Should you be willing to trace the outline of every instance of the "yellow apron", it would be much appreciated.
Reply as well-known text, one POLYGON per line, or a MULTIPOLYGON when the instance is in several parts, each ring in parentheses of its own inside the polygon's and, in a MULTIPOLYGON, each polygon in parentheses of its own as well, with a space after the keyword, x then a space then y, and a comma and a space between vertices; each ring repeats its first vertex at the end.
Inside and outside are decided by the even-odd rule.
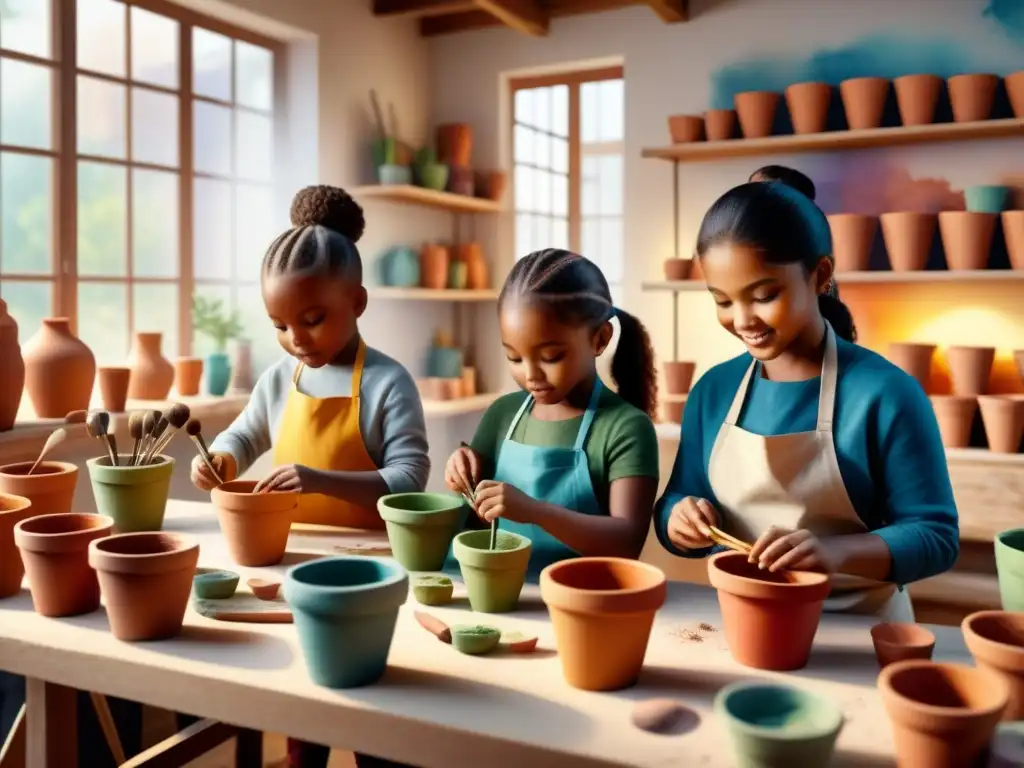
MULTIPOLYGON (((365 342, 360 341, 352 377, 352 392, 350 397, 314 398, 299 391, 298 382, 304 366, 301 362, 296 367, 275 443, 273 457, 275 466, 298 464, 321 470, 334 471, 375 471, 379 469, 368 453, 361 433, 359 413, 360 388, 366 350, 365 342)), ((364 529, 384 529, 384 524, 375 509, 365 509, 339 499, 321 494, 301 494, 295 522, 319 524, 364 529)))

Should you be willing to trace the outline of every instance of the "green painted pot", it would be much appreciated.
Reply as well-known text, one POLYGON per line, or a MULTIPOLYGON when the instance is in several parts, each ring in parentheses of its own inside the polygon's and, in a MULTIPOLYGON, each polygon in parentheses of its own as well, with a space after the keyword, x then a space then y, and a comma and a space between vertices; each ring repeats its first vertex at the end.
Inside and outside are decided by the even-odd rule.
POLYGON ((490 530, 475 530, 461 532, 454 539, 452 548, 466 586, 472 611, 488 613, 501 613, 515 610, 524 584, 532 547, 531 541, 526 537, 507 531, 498 531, 495 550, 489 550, 490 530))
POLYGON ((231 597, 235 594, 240 577, 238 573, 225 570, 205 568, 198 568, 193 579, 193 592, 198 599, 226 599, 231 597))
POLYGON ((113 518, 115 533, 153 532, 161 530, 175 462, 173 458, 163 455, 154 458, 156 463, 144 466, 125 466, 132 457, 128 454, 118 456, 122 466, 112 467, 108 456, 89 459, 87 465, 98 513, 113 518))
POLYGON ((730 738, 737 768, 772 768, 783 765, 799 766, 803 768, 825 768, 831 763, 837 737, 844 723, 841 711, 828 699, 784 684, 761 682, 739 682, 722 688, 714 699, 715 714, 725 725, 730 738))
POLYGON ((418 577, 413 580, 412 589, 415 599, 421 604, 434 606, 446 604, 451 601, 454 589, 454 584, 448 576, 436 576, 432 575, 418 577))
POLYGON ((463 523, 465 516, 464 502, 461 497, 450 494, 410 492, 386 495, 380 498, 377 505, 378 511, 385 522, 393 556, 403 567, 411 571, 436 571, 442 568, 452 538, 463 523))
POLYGON ((454 625, 451 629, 452 644, 459 652, 470 655, 479 655, 488 653, 497 648, 502 634, 498 629, 483 625, 454 625))
POLYGON ((1002 609, 1008 611, 1024 611, 1024 527, 1004 531, 995 537, 994 549, 1002 609))

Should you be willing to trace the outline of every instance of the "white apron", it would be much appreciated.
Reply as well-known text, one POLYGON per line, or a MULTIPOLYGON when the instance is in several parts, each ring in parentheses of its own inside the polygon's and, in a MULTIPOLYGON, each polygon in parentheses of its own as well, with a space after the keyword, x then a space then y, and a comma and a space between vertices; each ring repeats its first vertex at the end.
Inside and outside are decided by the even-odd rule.
MULTIPOLYGON (((792 529, 805 528, 820 537, 869 532, 849 498, 841 475, 832 432, 838 377, 837 347, 832 327, 826 321, 826 344, 822 370, 816 431, 763 437, 736 426, 753 374, 759 370, 756 359, 747 370, 713 446, 709 464, 709 483, 717 500, 723 529, 741 539, 752 542, 773 525, 792 529)), ((825 610, 877 615, 888 621, 914 621, 910 598, 904 587, 838 573, 832 577, 832 592, 826 601, 825 610)))

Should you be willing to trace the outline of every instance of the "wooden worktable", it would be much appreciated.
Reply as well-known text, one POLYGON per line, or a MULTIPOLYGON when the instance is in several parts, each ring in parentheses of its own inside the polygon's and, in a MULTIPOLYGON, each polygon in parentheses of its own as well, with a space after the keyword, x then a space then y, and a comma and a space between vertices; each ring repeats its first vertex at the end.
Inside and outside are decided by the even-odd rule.
MULTIPOLYGON (((232 624, 203 618, 189 608, 182 635, 168 642, 128 644, 112 638, 104 611, 66 619, 46 619, 33 612, 28 591, 0 602, 0 668, 50 683, 113 695, 262 731, 281 733, 430 768, 478 764, 499 768, 528 765, 532 768, 588 766, 699 766, 714 768, 734 765, 722 725, 711 714, 712 697, 721 686, 739 679, 782 679, 829 696, 840 704, 848 720, 839 738, 836 764, 863 767, 894 765, 890 727, 875 686, 877 671, 869 637, 870 617, 823 616, 810 665, 800 672, 784 675, 749 670, 733 662, 721 631, 704 634, 701 643, 684 635, 702 622, 722 628, 715 591, 697 585, 670 583, 669 600, 657 617, 639 685, 621 693, 587 693, 570 688, 563 680, 547 615, 534 587, 528 587, 518 613, 476 618, 504 629, 522 629, 539 634, 538 652, 530 656, 467 657, 434 639, 414 621, 412 596, 401 611, 385 677, 373 687, 334 691, 310 683, 293 625, 232 624), (673 735, 653 735, 636 729, 629 721, 634 700, 672 696, 693 709, 687 730, 673 735)), ((308 528, 293 529, 286 564, 268 569, 238 569, 227 556, 211 506, 194 502, 170 502, 165 528, 198 537, 201 542, 200 565, 231 568, 246 576, 284 570, 312 554, 328 552, 339 543, 368 535, 308 528)), ((60 722, 39 723, 48 709, 42 691, 54 688, 30 680, 28 717, 31 745, 48 741, 37 728, 60 728, 60 722)), ((937 659, 970 662, 958 629, 935 626, 937 659)), ((451 623, 473 620, 459 585, 453 607, 424 609, 451 623)), ((47 764, 29 755, 28 764, 42 768, 47 764)))

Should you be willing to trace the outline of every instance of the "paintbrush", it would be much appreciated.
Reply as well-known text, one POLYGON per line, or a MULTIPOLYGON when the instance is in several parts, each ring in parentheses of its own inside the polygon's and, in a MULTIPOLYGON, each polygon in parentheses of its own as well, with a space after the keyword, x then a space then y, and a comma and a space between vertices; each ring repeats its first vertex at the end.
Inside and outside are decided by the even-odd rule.
POLYGON ((143 454, 147 451, 151 441, 153 432, 162 415, 160 411, 156 410, 145 411, 143 418, 143 432, 142 443, 139 456, 137 458, 137 465, 141 465, 143 454))
POLYGON ((216 470, 214 462, 209 450, 201 433, 201 422, 196 419, 192 419, 187 422, 185 428, 187 433, 196 446, 200 456, 210 470, 219 485, 223 484, 224 481, 216 470))
POLYGON ((167 428, 169 423, 165 415, 161 415, 154 426, 150 439, 149 445, 144 454, 141 461, 141 465, 147 465, 151 463, 154 450, 157 446, 164 434, 167 428))
POLYGON ((27 474, 30 475, 34 472, 45 456, 57 445, 64 441, 67 436, 67 431, 63 428, 58 428, 51 433, 44 444, 37 458, 29 470, 27 474))
POLYGON ((139 457, 142 440, 144 433, 144 413, 140 411, 135 411, 130 414, 129 421, 129 433, 134 442, 133 449, 130 461, 129 466, 135 466, 139 457))
POLYGON ((104 440, 110 460, 110 465, 115 467, 119 466, 118 457, 116 449, 116 442, 113 435, 108 434, 110 418, 109 414, 104 411, 96 411, 88 414, 86 421, 86 426, 89 434, 94 438, 104 440))
POLYGON ((188 406, 180 403, 174 403, 167 411, 165 415, 167 426, 166 432, 151 450, 149 456, 150 462, 156 456, 160 455, 178 431, 182 429, 188 421, 190 416, 190 410, 188 406))

